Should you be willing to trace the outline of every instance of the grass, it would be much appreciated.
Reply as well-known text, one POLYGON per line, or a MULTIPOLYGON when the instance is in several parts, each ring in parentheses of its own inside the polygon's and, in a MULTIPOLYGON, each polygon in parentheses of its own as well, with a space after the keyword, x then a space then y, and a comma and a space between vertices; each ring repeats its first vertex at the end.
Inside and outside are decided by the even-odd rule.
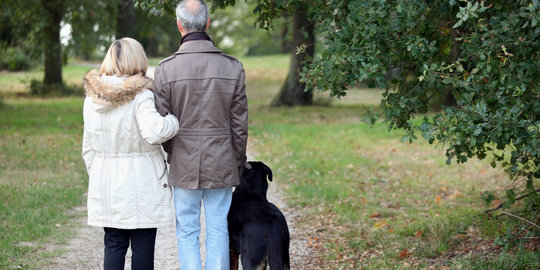
MULTIPOLYGON (((27 94, 30 83, 33 80, 37 80, 41 81, 43 78, 43 68, 37 68, 29 71, 12 72, 0 71, 0 95, 6 96, 23 95, 27 94)), ((82 87, 82 79, 85 73, 92 68, 89 64, 74 63, 63 66, 63 79, 66 84, 78 87, 82 87)))
POLYGON ((80 148, 82 124, 82 98, 42 99, 8 99, 0 109, 0 219, 2 224, 0 228, 0 268, 16 267, 31 268, 36 264, 35 251, 40 250, 47 241, 63 241, 69 234, 62 228, 72 220, 72 215, 68 210, 83 203, 83 194, 86 189, 86 173, 80 155, 80 148))
MULTIPOLYGON (((313 250, 320 254, 320 269, 336 269, 452 268, 459 269, 460 264, 478 265, 478 269, 490 269, 489 265, 519 265, 518 269, 535 269, 540 254, 526 251, 497 256, 502 250, 492 242, 508 228, 515 227, 520 222, 502 217, 490 217, 480 214, 486 208, 480 197, 484 190, 502 191, 511 183, 503 171, 491 168, 485 161, 473 160, 464 165, 445 165, 444 150, 421 141, 410 144, 400 144, 401 132, 389 132, 383 123, 370 127, 361 122, 366 106, 379 104, 381 89, 353 89, 342 101, 333 100, 330 106, 277 108, 266 106, 279 88, 285 76, 285 70, 268 77, 263 67, 259 69, 247 70, 248 92, 250 99, 250 151, 274 169, 275 182, 288 192, 289 202, 301 212, 297 221, 318 242, 311 241, 313 250)), ((320 93, 316 98, 325 99, 320 93)))
MULTIPOLYGON (((288 55, 266 57, 246 57, 241 59, 246 69, 247 88, 250 110, 250 153, 274 169, 274 183, 286 191, 289 203, 300 213, 295 221, 312 239, 310 247, 319 259, 315 269, 411 269, 424 268, 447 269, 537 269, 539 255, 526 249, 505 251, 493 242, 509 228, 527 225, 517 220, 499 216, 490 217, 480 214, 485 207, 479 198, 484 190, 503 191, 510 183, 503 171, 491 168, 485 161, 473 160, 464 165, 445 165, 444 150, 421 141, 410 144, 399 143, 402 132, 388 132, 383 123, 370 127, 361 122, 366 105, 376 105, 380 101, 381 89, 352 89, 343 100, 329 100, 323 92, 315 97, 319 105, 310 107, 278 108, 268 106, 286 76, 288 55)), ((80 152, 82 128, 82 98, 30 99, 6 95, 0 107, 0 233, 1 247, 0 268, 16 267, 29 268, 39 264, 44 245, 50 241, 62 242, 73 218, 70 208, 84 203, 87 178, 80 152)), ((64 78, 80 85, 87 67, 69 64, 64 70, 64 78)), ((8 89, 21 78, 41 75, 32 73, 0 73, 0 82, 8 89)))

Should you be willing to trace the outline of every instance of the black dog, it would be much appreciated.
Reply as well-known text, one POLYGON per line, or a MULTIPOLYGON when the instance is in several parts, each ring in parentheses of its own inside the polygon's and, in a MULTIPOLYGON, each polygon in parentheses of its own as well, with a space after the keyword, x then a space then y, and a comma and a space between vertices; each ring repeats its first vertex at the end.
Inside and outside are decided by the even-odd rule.
POLYGON ((283 213, 273 204, 267 201, 266 195, 268 187, 267 176, 269 181, 272 181, 272 170, 262 162, 249 162, 251 169, 244 168, 241 176, 240 183, 233 193, 231 207, 228 215, 231 261, 231 270, 238 270, 238 258, 240 254, 243 270, 266 269, 267 263, 272 270, 290 269, 289 248, 290 237, 287 224, 283 213))

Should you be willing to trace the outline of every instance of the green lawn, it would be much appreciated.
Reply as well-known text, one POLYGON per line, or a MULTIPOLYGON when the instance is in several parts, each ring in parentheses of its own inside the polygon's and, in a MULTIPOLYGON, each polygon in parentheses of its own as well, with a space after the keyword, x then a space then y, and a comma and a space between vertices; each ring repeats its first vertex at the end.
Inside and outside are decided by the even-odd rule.
POLYGON ((25 268, 34 268, 37 258, 34 251, 41 249, 45 240, 63 241, 67 235, 64 227, 73 217, 68 210, 83 203, 83 195, 87 187, 87 179, 80 153, 80 145, 82 137, 82 98, 63 98, 42 100, 38 99, 9 99, 0 109, 0 223, 0 268, 20 267, 25 268))
MULTIPOLYGON (((286 76, 288 55, 240 58, 246 68, 247 88, 250 110, 250 150, 255 157, 269 165, 274 171, 274 184, 285 190, 289 202, 299 214, 295 224, 309 233, 308 243, 321 264, 312 267, 318 269, 415 269, 422 268, 445 269, 539 269, 539 255, 528 251, 503 251, 504 239, 495 242, 497 235, 506 234, 506 228, 521 221, 500 216, 489 217, 480 213, 486 208, 479 197, 484 190, 502 191, 511 183, 501 170, 493 169, 484 161, 472 160, 464 165, 445 165, 444 149, 420 141, 413 144, 400 144, 401 132, 388 132, 383 123, 370 127, 361 122, 366 106, 379 103, 381 91, 376 89, 352 89, 343 100, 329 100, 323 92, 316 95, 317 107, 277 108, 268 106, 286 76)), ((0 242, 0 268, 34 268, 43 258, 43 243, 63 241, 69 234, 72 208, 84 203, 87 179, 80 153, 82 126, 82 97, 48 99, 18 98, 5 93, 22 78, 33 76, 40 77, 39 70, 25 73, 0 73, 1 93, 7 94, 0 111, 0 242)), ((64 79, 80 86, 84 73, 90 68, 80 65, 69 65, 64 70, 64 79)))
MULTIPOLYGON (((0 71, 0 96, 12 96, 18 94, 28 93, 28 90, 31 80, 37 80, 41 81, 43 78, 43 72, 42 68, 37 68, 30 71, 12 72, 0 71)), ((82 87, 83 77, 86 72, 92 68, 91 66, 96 64, 89 63, 87 64, 77 63, 70 64, 63 67, 63 79, 66 84, 78 87, 82 87)))

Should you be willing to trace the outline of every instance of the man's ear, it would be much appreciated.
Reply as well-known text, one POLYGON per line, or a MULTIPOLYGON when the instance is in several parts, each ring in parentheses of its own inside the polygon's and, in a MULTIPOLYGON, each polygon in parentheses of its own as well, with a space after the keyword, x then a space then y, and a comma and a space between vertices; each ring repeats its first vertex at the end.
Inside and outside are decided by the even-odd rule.
POLYGON ((177 22, 177 26, 180 33, 183 33, 184 30, 182 25, 180 21, 180 20, 175 21, 177 22))
POLYGON ((210 24, 210 17, 208 17, 207 21, 206 30, 209 28, 210 24))

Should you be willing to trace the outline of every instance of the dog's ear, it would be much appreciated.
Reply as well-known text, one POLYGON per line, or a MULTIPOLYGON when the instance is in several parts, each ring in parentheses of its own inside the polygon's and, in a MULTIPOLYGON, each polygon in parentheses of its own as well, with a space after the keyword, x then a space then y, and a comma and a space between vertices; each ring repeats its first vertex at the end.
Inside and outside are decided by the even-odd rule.
POLYGON ((273 180, 273 176, 272 171, 267 165, 263 163, 263 166, 264 170, 268 177, 268 180, 271 181, 273 180))

